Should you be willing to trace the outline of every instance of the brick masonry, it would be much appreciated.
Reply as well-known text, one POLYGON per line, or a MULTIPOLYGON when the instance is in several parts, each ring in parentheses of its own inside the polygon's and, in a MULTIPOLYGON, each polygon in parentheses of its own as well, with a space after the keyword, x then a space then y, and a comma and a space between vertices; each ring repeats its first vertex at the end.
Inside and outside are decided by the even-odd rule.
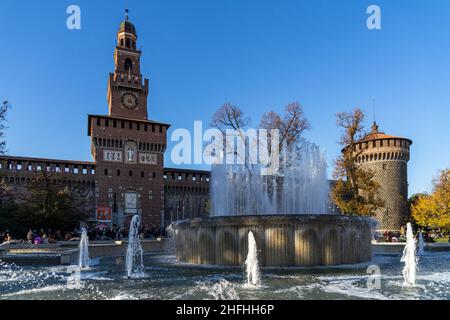
POLYGON ((409 139, 388 135, 378 131, 378 127, 375 122, 371 132, 357 144, 355 152, 359 154, 357 158, 357 163, 363 167, 371 170, 374 174, 374 178, 380 185, 380 191, 379 198, 385 202, 384 207, 377 211, 376 216, 379 223, 378 230, 384 230, 397 231, 406 224, 409 215, 408 198, 408 187, 407 164, 410 158, 410 147, 413 142, 409 139))
MULTIPOLYGON (((145 227, 165 227, 175 220, 191 218, 208 215, 209 184, 210 172, 205 171, 164 168, 164 154, 166 147, 168 124, 148 119, 147 99, 149 92, 149 80, 142 77, 140 63, 141 51, 136 49, 137 37, 134 25, 127 20, 121 23, 117 36, 117 45, 114 52, 114 72, 109 74, 107 95, 108 107, 108 115, 88 115, 88 134, 91 139, 91 154, 94 162, 73 161, 24 157, 0 156, 0 175, 14 186, 15 197, 25 196, 27 183, 41 170, 48 172, 55 183, 83 189, 89 196, 89 201, 81 208, 90 215, 92 221, 96 221, 96 208, 103 207, 112 208, 112 223, 127 226, 133 214, 140 214, 145 227)), ((357 163, 374 171, 376 180, 381 184, 380 196, 385 202, 385 207, 377 212, 377 217, 380 223, 379 229, 388 230, 399 230, 405 222, 408 215, 407 197, 408 193, 407 170, 411 140, 387 135, 378 131, 378 126, 374 123, 372 130, 357 146, 358 157, 357 163)))
POLYGON ((148 119, 147 99, 149 92, 149 80, 142 77, 140 63, 141 51, 136 49, 137 37, 135 26, 127 19, 121 23, 117 36, 117 45, 114 51, 114 72, 109 75, 107 92, 108 114, 102 115, 88 115, 88 134, 91 139, 91 154, 94 162, 73 161, 7 156, 0 157, 0 175, 14 186, 13 191, 16 198, 23 198, 26 194, 26 185, 41 171, 45 171, 53 182, 60 184, 83 189, 89 196, 89 201, 81 209, 87 212, 94 223, 97 218, 97 208, 109 208, 112 212, 111 224, 115 223, 121 226, 127 226, 133 214, 140 214, 144 227, 165 227, 175 219, 190 218, 207 214, 207 203, 209 196, 209 172, 189 170, 164 168, 164 154, 166 147, 168 124, 148 119))

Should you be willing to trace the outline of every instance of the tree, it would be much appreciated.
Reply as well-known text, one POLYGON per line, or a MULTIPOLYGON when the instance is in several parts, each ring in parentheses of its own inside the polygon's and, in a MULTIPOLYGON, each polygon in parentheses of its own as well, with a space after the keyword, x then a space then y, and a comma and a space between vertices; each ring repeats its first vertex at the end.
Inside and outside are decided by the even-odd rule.
POLYGON ((237 131, 245 129, 251 122, 250 118, 245 117, 243 111, 239 107, 235 106, 230 103, 226 103, 218 109, 214 114, 212 119, 211 126, 218 129, 225 135, 227 129, 232 129, 237 131))
POLYGON ((0 205, 3 201, 7 200, 12 190, 12 187, 2 175, 0 175, 0 205))
POLYGON ((280 139, 279 148, 280 146, 280 154, 284 147, 290 148, 298 142, 299 138, 305 130, 310 129, 310 124, 306 117, 302 106, 297 102, 289 103, 285 108, 285 114, 282 116, 274 111, 270 111, 264 114, 263 115, 260 122, 260 128, 268 130, 270 135, 270 130, 275 129, 279 131, 280 139))
MULTIPOLYGON (((270 111, 263 114, 260 121, 259 128, 267 130, 267 136, 270 142, 271 136, 271 130, 278 130, 279 134, 279 153, 281 157, 284 148, 291 150, 299 141, 301 136, 304 131, 311 127, 304 113, 303 107, 297 102, 289 103, 285 108, 285 113, 282 115, 273 111, 270 111)), ((216 111, 211 122, 211 126, 221 131, 225 140, 226 130, 233 130, 241 140, 247 149, 250 143, 246 138, 245 131, 252 120, 245 116, 243 111, 239 107, 235 106, 230 103, 226 103, 216 111)), ((234 152, 236 155, 236 150, 227 146, 227 152, 234 152)), ((271 145, 269 143, 268 147, 270 152, 271 145)))
POLYGON ((25 206, 28 208, 30 223, 36 227, 44 227, 53 229, 70 230, 77 226, 79 222, 86 219, 87 213, 80 210, 84 203, 88 201, 88 196, 78 189, 58 184, 51 179, 51 175, 42 170, 34 176, 27 186, 28 195, 25 200, 25 206))
MULTIPOLYGON (((219 130, 222 134, 223 144, 225 147, 224 151, 228 154, 232 154, 238 157, 242 157, 244 155, 239 154, 236 148, 232 145, 228 145, 228 140, 226 139, 228 130, 232 130, 234 135, 241 141, 238 141, 244 145, 246 150, 248 147, 248 140, 247 140, 244 132, 247 126, 251 123, 251 119, 245 116, 243 111, 238 107, 230 103, 226 103, 222 106, 214 113, 212 121, 210 125, 215 128, 219 130)), ((246 167, 248 167, 248 163, 243 159, 239 159, 245 162, 246 167)))
POLYGON ((7 128, 5 124, 6 120, 7 113, 9 108, 9 103, 8 101, 4 101, 0 107, 0 154, 5 154, 6 150, 5 132, 3 131, 7 128))
MULTIPOLYGON (((5 124, 7 112, 9 108, 9 104, 8 101, 4 101, 1 106, 0 109, 0 155, 1 155, 5 154, 6 150, 6 146, 5 135, 4 131, 6 128, 5 124)), ((9 184, 4 178, 4 177, 0 175, 0 203, 5 200, 5 198, 9 193, 11 190, 11 188, 9 184)))
POLYGON ((293 180, 292 173, 309 154, 302 152, 311 150, 305 147, 307 142, 301 139, 302 133, 310 127, 302 107, 297 101, 286 105, 283 115, 272 111, 263 114, 257 128, 247 128, 252 121, 245 116, 243 111, 237 107, 230 104, 223 105, 214 115, 211 125, 221 131, 224 142, 226 158, 226 165, 221 169, 226 171, 227 179, 238 185, 244 181, 251 181, 244 192, 237 186, 229 193, 230 204, 235 212, 241 212, 248 211, 255 215, 267 211, 273 211, 288 210, 287 191, 292 189, 285 188, 286 184, 293 180), (229 159, 237 159, 236 163, 232 163, 229 159), (285 175, 290 170, 290 176, 285 175), (255 196, 247 196, 251 193, 255 196))
POLYGON ((357 150, 356 146, 366 134, 364 128, 364 122, 365 114, 358 108, 350 112, 337 113, 337 125, 344 130, 339 142, 343 147, 342 153, 336 161, 333 177, 336 181, 332 188, 331 197, 336 206, 345 214, 355 214, 365 216, 374 216, 376 212, 379 208, 383 207, 384 203, 378 198, 380 185, 374 180, 374 173, 370 170, 364 168, 357 164, 356 159, 364 150, 364 148, 357 150))
POLYGON ((446 169, 441 171, 438 178, 434 182, 433 192, 429 195, 425 194, 419 195, 417 199, 411 204, 411 213, 413 218, 417 224, 423 227, 438 228, 450 229, 450 169, 446 169))

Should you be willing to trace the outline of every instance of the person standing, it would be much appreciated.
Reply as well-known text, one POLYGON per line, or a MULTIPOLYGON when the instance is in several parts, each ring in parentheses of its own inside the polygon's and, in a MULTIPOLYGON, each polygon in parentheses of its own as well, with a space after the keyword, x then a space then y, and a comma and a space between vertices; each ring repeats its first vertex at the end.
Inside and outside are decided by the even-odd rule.
POLYGON ((32 230, 30 228, 27 234, 27 242, 31 244, 33 243, 33 241, 34 235, 32 230))

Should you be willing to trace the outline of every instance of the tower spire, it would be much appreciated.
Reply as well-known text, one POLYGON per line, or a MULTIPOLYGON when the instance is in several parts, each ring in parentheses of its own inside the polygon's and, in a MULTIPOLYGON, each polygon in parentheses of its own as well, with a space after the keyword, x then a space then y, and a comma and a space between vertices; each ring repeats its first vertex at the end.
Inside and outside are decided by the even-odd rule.
POLYGON ((375 97, 372 98, 373 108, 373 122, 376 123, 376 102, 375 97))
POLYGON ((114 61, 115 67, 114 72, 110 76, 108 88, 108 96, 109 114, 113 116, 117 116, 140 119, 148 119, 147 103, 148 91, 148 79, 143 79, 140 68, 141 64, 141 51, 136 49, 137 35, 135 26, 129 19, 129 10, 125 9, 125 20, 121 21, 117 36, 117 45, 114 52, 114 61))
POLYGON ((376 112, 375 97, 372 98, 373 116, 373 123, 371 128, 372 132, 371 130, 372 133, 377 133, 379 132, 379 128, 376 122, 376 112))

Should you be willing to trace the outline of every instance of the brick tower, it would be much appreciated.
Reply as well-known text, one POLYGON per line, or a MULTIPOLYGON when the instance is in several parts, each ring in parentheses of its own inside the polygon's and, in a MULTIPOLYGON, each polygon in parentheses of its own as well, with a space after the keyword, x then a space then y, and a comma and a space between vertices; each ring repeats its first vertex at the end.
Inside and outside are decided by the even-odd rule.
POLYGON ((371 132, 367 135, 356 145, 357 151, 362 151, 360 155, 357 159, 358 164, 374 172, 374 178, 380 185, 380 197, 385 203, 384 208, 379 209, 375 216, 380 224, 377 229, 382 230, 398 231, 406 222, 409 211, 407 200, 408 196, 407 164, 410 158, 410 148, 412 141, 408 139, 389 135, 379 131, 378 125, 374 121, 371 132))
POLYGON ((91 138, 91 152, 96 164, 96 188, 95 195, 97 207, 97 215, 106 216, 101 212, 107 212, 106 217, 98 220, 104 220, 108 223, 126 227, 133 215, 137 214, 141 216, 143 225, 149 228, 161 226, 161 218, 163 214, 163 155, 166 148, 166 134, 169 124, 148 120, 147 103, 147 98, 149 91, 149 79, 143 79, 140 68, 141 51, 136 49, 137 35, 135 27, 129 20, 128 11, 125 20, 121 23, 117 36, 117 45, 114 52, 114 73, 109 74, 107 99, 110 112, 106 115, 88 115, 88 133, 91 138), (110 212, 112 218, 108 218, 110 212))

